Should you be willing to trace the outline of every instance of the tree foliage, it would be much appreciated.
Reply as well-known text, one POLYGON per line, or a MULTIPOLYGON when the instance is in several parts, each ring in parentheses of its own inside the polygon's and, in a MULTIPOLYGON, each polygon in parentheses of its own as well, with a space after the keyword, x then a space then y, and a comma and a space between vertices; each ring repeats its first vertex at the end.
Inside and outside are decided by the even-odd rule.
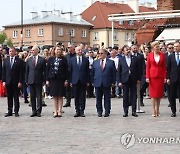
POLYGON ((3 44, 6 39, 7 41, 7 45, 10 47, 14 46, 13 45, 12 40, 7 38, 7 35, 5 33, 1 33, 3 34, 0 34, 0 44, 3 44))

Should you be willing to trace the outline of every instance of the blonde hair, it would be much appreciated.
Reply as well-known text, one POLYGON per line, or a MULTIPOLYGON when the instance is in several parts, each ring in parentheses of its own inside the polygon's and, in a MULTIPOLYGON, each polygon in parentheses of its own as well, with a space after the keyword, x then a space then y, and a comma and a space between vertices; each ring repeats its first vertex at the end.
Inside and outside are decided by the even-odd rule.
POLYGON ((155 46, 161 44, 157 41, 155 41, 151 43, 151 48, 154 48, 155 46))

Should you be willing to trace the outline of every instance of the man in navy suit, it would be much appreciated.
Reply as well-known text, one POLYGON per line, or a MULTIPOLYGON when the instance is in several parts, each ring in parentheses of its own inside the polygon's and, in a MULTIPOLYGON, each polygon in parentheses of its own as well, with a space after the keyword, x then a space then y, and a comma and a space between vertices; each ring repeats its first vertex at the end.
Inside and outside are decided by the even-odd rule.
POLYGON ((179 92, 178 97, 180 97, 180 92, 179 88, 180 90, 180 44, 179 42, 174 44, 174 53, 169 56, 168 59, 168 74, 167 72, 168 76, 167 82, 170 86, 170 101, 172 114, 171 117, 176 117, 176 98, 177 88, 179 91, 178 92, 178 94, 179 92))
POLYGON ((107 56, 108 52, 104 49, 100 49, 99 52, 100 59, 93 62, 92 71, 91 78, 92 76, 92 82, 95 88, 96 94, 96 106, 98 114, 98 117, 102 117, 103 110, 102 103, 102 98, 104 94, 104 104, 105 112, 104 117, 108 117, 110 115, 111 105, 111 89, 112 85, 114 88, 116 81, 116 68, 114 63, 115 62, 107 58, 107 56))
POLYGON ((20 108, 19 99, 19 91, 22 85, 23 75, 23 73, 22 60, 16 56, 15 57, 16 51, 14 47, 11 47, 9 51, 9 57, 8 57, 4 60, 3 69, 3 74, 2 81, 4 86, 6 86, 7 93, 8 107, 8 113, 4 115, 6 116, 4 117, 12 116, 13 102, 13 98, 14 100, 14 108, 15 116, 18 117, 19 115, 19 106, 20 108))
POLYGON ((42 88, 43 84, 45 84, 46 65, 45 59, 42 57, 38 56, 39 48, 36 46, 35 45, 32 49, 32 54, 33 56, 28 59, 26 63, 26 69, 25 78, 25 82, 29 85, 30 89, 30 97, 32 108, 32 114, 29 116, 31 117, 38 116, 36 117, 41 117, 42 105, 42 88))
POLYGON ((86 96, 86 87, 89 83, 90 78, 89 67, 89 62, 87 58, 83 56, 82 48, 83 47, 79 46, 75 48, 76 54, 76 56, 75 57, 71 59, 70 66, 70 80, 69 78, 70 83, 72 86, 74 91, 75 105, 76 115, 75 113, 74 117, 85 117, 84 110, 85 110, 86 96))
POLYGON ((128 116, 128 112, 129 104, 133 105, 132 106, 132 116, 137 117, 139 116, 136 113, 136 102, 137 96, 136 98, 137 90, 137 83, 140 83, 141 73, 140 67, 139 64, 138 59, 137 57, 130 54, 130 49, 128 46, 124 46, 123 48, 124 56, 120 58, 119 63, 119 68, 118 66, 119 71, 118 82, 119 82, 119 86, 123 88, 123 103, 124 113, 123 117, 127 117, 128 116))

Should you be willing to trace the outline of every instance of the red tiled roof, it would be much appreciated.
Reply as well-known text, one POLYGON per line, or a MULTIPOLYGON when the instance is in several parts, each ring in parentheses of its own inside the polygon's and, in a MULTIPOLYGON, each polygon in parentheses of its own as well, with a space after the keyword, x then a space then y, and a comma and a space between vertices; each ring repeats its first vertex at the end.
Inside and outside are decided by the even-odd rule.
MULTIPOLYGON (((97 1, 88 8, 83 12, 82 13, 82 18, 94 25, 94 28, 111 28, 111 23, 108 19, 108 15, 112 14, 127 13, 134 13, 134 12, 128 4, 111 3, 105 2, 106 3, 102 3, 98 1, 97 1), (93 18, 94 16, 95 20, 93 22, 93 18)), ((133 26, 130 26, 126 21, 124 25, 119 25, 118 22, 115 22, 114 26, 115 28, 130 29, 136 29, 138 28, 140 23, 136 22, 135 23, 133 26)), ((157 11, 153 8, 149 8, 144 6, 140 6, 139 8, 140 12, 146 12, 157 11)))

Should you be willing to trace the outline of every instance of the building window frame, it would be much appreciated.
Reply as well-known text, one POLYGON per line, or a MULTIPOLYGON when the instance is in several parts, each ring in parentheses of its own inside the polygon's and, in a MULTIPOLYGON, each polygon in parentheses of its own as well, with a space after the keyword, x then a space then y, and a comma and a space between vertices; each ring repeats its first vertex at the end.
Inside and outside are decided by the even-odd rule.
POLYGON ((42 28, 38 28, 38 36, 42 37, 43 35, 44 37, 44 29, 42 28))
POLYGON ((99 40, 99 32, 94 32, 94 40, 97 40, 95 41, 99 40))
POLYGON ((129 33, 127 31, 125 34, 125 41, 128 41, 129 39, 129 33))
POLYGON ((13 30, 13 38, 17 38, 18 36, 18 30, 13 30))
POLYGON ((26 39, 27 37, 31 37, 30 33, 30 29, 25 29, 25 35, 26 39))
POLYGON ((82 31, 81 37, 82 35, 82 38, 86 38, 87 36, 87 32, 84 28, 82 31))
POLYGON ((118 41, 118 32, 114 31, 113 37, 114 41, 118 41))
POLYGON ((58 36, 63 36, 63 28, 61 27, 59 27, 58 32, 58 36))
POLYGON ((75 29, 71 28, 73 29, 70 29, 70 35, 71 37, 75 37, 75 29))

